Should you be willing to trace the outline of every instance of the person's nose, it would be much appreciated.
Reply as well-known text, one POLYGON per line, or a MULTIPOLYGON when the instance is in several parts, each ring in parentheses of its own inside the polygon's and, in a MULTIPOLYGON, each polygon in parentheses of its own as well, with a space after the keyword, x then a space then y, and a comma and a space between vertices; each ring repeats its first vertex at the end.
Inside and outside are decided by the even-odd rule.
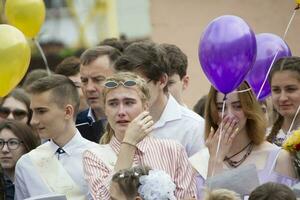
POLYGON ((88 80, 86 87, 86 90, 89 91, 95 91, 95 84, 91 81, 93 80, 88 80))
POLYGON ((235 114, 233 108, 230 106, 226 108, 228 109, 225 110, 225 116, 227 116, 231 118, 235 118, 235 114))
POLYGON ((37 126, 37 125, 39 122, 37 117, 35 113, 36 112, 33 112, 32 117, 30 123, 32 126, 37 126))
POLYGON ((285 101, 289 98, 288 97, 285 91, 282 91, 279 95, 279 101, 285 101))
POLYGON ((7 117, 7 119, 14 119, 12 112, 10 112, 10 113, 7 117))
POLYGON ((125 108, 123 104, 121 103, 118 108, 118 115, 119 117, 124 116, 125 116, 126 109, 125 108))
POLYGON ((6 142, 1 150, 3 152, 9 152, 10 151, 8 147, 8 144, 6 142))

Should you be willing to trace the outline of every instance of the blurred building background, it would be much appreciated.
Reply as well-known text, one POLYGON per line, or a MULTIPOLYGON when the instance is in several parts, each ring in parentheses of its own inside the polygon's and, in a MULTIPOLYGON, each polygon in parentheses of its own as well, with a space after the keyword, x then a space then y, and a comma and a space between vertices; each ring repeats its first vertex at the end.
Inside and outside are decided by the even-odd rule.
MULTIPOLYGON (((47 8, 47 18, 41 31, 39 39, 48 58, 50 67, 53 68, 62 59, 66 56, 74 54, 79 55, 86 48, 97 44, 106 37, 120 37, 132 40, 137 39, 150 38, 156 42, 161 43, 171 43, 180 47, 187 55, 189 59, 189 66, 188 73, 191 78, 190 86, 185 96, 186 103, 191 108, 201 96, 207 93, 210 85, 207 79, 203 73, 198 60, 198 46, 201 34, 210 21, 217 17, 228 14, 240 16, 250 25, 255 33, 272 33, 282 37, 293 11, 296 6, 294 0, 184 0, 74 0, 45 0, 47 8)), ((293 55, 300 55, 300 39, 299 34, 300 14, 298 11, 287 35, 286 40, 291 49, 293 55)), ((43 63, 38 61, 39 55, 33 55, 30 69, 43 67, 43 63)))

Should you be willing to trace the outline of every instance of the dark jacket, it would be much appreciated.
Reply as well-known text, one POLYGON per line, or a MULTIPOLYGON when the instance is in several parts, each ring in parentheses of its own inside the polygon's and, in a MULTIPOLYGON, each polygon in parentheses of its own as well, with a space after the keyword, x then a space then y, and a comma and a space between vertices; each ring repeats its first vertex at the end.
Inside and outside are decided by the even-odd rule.
POLYGON ((4 175, 5 191, 5 200, 14 200, 15 187, 13 183, 8 177, 4 175))
POLYGON ((98 143, 102 135, 104 134, 105 130, 106 119, 103 119, 93 122, 93 119, 88 116, 89 109, 88 109, 78 113, 76 120, 76 126, 79 131, 83 137, 91 141, 98 143))

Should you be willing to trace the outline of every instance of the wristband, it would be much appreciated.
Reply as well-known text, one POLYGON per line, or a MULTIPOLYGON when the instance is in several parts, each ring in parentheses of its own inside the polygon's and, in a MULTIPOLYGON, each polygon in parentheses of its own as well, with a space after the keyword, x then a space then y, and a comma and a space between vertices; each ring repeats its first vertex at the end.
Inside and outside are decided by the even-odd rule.
POLYGON ((133 144, 125 141, 122 141, 121 144, 126 144, 132 146, 136 148, 136 145, 133 144))

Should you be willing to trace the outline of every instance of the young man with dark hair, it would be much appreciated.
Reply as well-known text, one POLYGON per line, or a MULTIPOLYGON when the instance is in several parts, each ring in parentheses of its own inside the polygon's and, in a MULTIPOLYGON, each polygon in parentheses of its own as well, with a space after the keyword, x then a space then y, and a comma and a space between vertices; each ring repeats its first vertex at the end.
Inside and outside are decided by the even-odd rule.
POLYGON ((189 77, 187 74, 187 69, 188 63, 187 56, 182 52, 180 48, 175 45, 171 44, 167 44, 165 43, 159 45, 166 50, 166 57, 169 61, 170 71, 168 83, 168 87, 169 91, 172 95, 178 102, 180 104, 184 106, 185 106, 185 104, 183 98, 183 94, 184 90, 186 90, 189 84, 189 77))
POLYGON ((114 71, 114 64, 117 59, 121 54, 118 50, 110 46, 99 46, 88 49, 81 55, 80 59, 81 63, 80 68, 80 73, 82 85, 82 90, 85 97, 90 108, 78 114, 76 122, 77 127, 82 134, 87 136, 86 138, 97 143, 98 143, 101 137, 105 131, 106 121, 106 117, 103 111, 102 101, 102 97, 101 93, 103 88, 102 84, 108 76, 112 75, 114 71))
POLYGON ((65 58, 56 68, 55 71, 56 74, 60 74, 66 76, 70 79, 72 80, 76 87, 80 97, 80 101, 79 112, 80 112, 87 109, 88 107, 86 100, 81 89, 80 69, 80 59, 74 56, 73 56, 65 58))
POLYGON ((125 51, 124 50, 124 41, 116 38, 107 38, 105 39, 99 43, 99 46, 109 46, 113 47, 117 49, 121 52, 125 51))
POLYGON ((168 76, 170 72, 169 62, 166 57, 166 53, 164 49, 158 45, 152 42, 138 42, 132 44, 126 48, 123 55, 119 58, 115 64, 115 69, 121 71, 133 71, 142 77, 147 81, 151 96, 149 104, 150 108, 149 109, 151 115, 155 123, 153 133, 156 137, 174 139, 180 142, 186 150, 189 157, 204 147, 204 138, 203 134, 204 130, 204 120, 194 112, 180 105, 168 91, 168 76))
POLYGON ((82 153, 87 149, 96 145, 82 137, 76 128, 75 124, 75 120, 79 105, 79 95, 73 82, 65 76, 59 75, 51 75, 33 82, 29 90, 31 97, 31 108, 33 112, 31 123, 42 139, 49 139, 49 141, 21 157, 17 163, 15 175, 15 199, 23 199, 31 197, 49 194, 63 194, 69 199, 85 199, 90 198, 87 185, 84 179, 82 161, 82 153))

